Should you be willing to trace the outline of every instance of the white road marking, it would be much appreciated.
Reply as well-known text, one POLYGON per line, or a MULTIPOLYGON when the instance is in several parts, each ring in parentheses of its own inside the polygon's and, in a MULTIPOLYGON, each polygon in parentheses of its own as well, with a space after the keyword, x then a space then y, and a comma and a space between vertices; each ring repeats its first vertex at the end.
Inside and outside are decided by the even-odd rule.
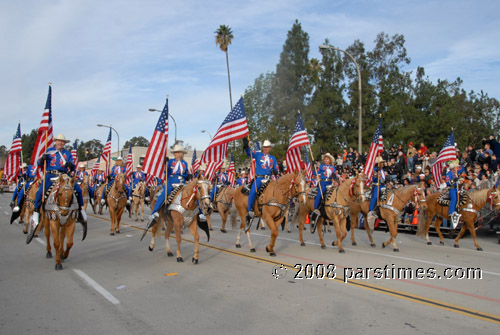
POLYGON ((6 211, 3 212, 7 215, 10 215, 10 213, 6 211))
POLYGON ((35 238, 36 241, 41 244, 45 246, 47 246, 46 242, 43 240, 39 238, 35 238))
MULTIPOLYGON (((426 264, 438 265, 439 266, 458 268, 466 268, 471 266, 461 266, 443 263, 435 262, 414 258, 398 256, 382 253, 367 251, 349 248, 343 248, 346 250, 362 253, 376 255, 410 261, 418 262, 426 264)), ((488 274, 498 276, 500 276, 500 273, 482 270, 482 274, 488 274)), ((279 239, 294 242, 300 242, 297 240, 278 236, 277 239, 279 239)), ((252 232, 251 235, 255 235, 269 238, 269 235, 256 233, 252 232)), ((307 242, 307 244, 316 245, 320 246, 320 243, 312 242, 307 242)), ((215 228, 219 228, 214 225, 213 226, 215 228)), ((478 251, 473 250, 476 252, 478 251)), ((495 254, 497 253, 492 253, 495 254)))
POLYGON ((94 280, 84 272, 80 270, 76 269, 72 270, 79 276, 89 285, 93 288, 104 297, 113 304, 118 304, 120 303, 118 299, 117 299, 110 293, 94 280))

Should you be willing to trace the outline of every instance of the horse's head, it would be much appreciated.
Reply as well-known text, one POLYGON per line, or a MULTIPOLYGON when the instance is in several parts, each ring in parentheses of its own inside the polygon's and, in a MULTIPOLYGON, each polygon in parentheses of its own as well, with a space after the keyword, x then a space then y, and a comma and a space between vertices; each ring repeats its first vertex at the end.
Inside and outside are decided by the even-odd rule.
POLYGON ((415 198, 415 203, 419 205, 420 209, 425 211, 427 209, 426 194, 426 187, 425 181, 421 181, 416 187, 414 192, 415 198))
POLYGON ((210 197, 211 183, 200 174, 195 180, 195 186, 197 189, 198 196, 199 202, 200 207, 204 215, 208 214, 209 211, 211 207, 210 201, 210 197))
POLYGON ((306 194, 306 171, 303 171, 299 173, 296 173, 294 177, 292 178, 290 186, 291 194, 293 197, 298 196, 299 198, 299 202, 303 204, 306 204, 307 199, 306 194))
POLYGON ((125 175, 121 173, 115 177, 115 179, 113 185, 114 187, 117 192, 124 192, 125 190, 125 175))
POLYGON ((364 189, 365 179, 364 174, 360 173, 362 174, 357 173, 356 176, 351 178, 347 181, 345 181, 350 183, 349 194, 350 196, 355 198, 358 199, 364 200, 364 189))
POLYGON ((500 211, 500 189, 497 188, 496 185, 494 185, 491 191, 490 195, 491 207, 495 209, 495 211, 500 211))
POLYGON ((65 216, 68 214, 74 195, 74 184, 76 181, 76 177, 70 177, 65 174, 58 178, 56 193, 55 197, 57 206, 58 206, 62 215, 65 216))

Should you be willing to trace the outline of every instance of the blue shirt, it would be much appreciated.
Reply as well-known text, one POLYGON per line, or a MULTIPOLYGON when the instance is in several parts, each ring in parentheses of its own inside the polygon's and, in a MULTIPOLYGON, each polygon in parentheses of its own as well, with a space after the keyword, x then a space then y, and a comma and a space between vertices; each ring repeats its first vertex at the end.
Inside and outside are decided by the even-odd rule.
POLYGON ((140 171, 135 171, 133 174, 133 183, 134 185, 141 181, 143 181, 145 180, 145 176, 144 172, 140 171))
POLYGON ((336 177, 336 168, 332 165, 321 164, 319 167, 318 172, 319 175, 321 180, 327 179, 331 179, 330 180, 336 177))
POLYGON ((78 181, 82 182, 85 176, 88 176, 88 173, 85 171, 78 171, 76 172, 76 176, 78 180, 78 181))
MULTIPOLYGON (((56 148, 49 148, 46 153, 48 154, 49 159, 47 160, 46 171, 50 173, 50 171, 57 171, 65 173, 71 172, 71 170, 65 167, 66 163, 70 163, 74 164, 72 155, 69 151, 64 148, 60 150, 56 150, 56 148)), ((38 159, 38 167, 43 167, 43 163, 41 159, 38 159)))
POLYGON ((451 170, 446 173, 445 182, 448 187, 452 186, 452 187, 456 188, 457 187, 456 183, 458 179, 458 177, 464 170, 464 168, 462 166, 456 173, 451 170))
POLYGON ((187 162, 185 160, 181 160, 177 161, 176 159, 171 159, 168 161, 167 172, 167 182, 171 184, 175 184, 184 183, 186 178, 189 174, 187 162))
POLYGON ((224 173, 219 172, 217 175, 217 184, 222 184, 227 185, 228 183, 228 178, 226 174, 224 173))
POLYGON ((125 173, 126 169, 126 168, 122 166, 114 165, 111 170, 110 176, 113 178, 115 178, 118 174, 123 173, 125 173))
MULTIPOLYGON (((256 176, 261 175, 271 176, 273 170, 277 170, 277 159, 272 155, 266 155, 262 152, 253 152, 252 156, 254 160, 255 158, 256 164, 256 176)), ((250 158, 250 149, 247 150, 247 154, 250 158)))

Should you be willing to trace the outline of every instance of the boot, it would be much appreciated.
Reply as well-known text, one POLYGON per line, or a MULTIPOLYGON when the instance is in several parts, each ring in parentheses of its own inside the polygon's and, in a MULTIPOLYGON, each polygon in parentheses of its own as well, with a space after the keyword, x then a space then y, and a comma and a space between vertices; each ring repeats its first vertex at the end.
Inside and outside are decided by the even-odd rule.
POLYGON ((104 198, 103 200, 101 197, 101 205, 104 206, 106 202, 104 198))
POLYGON ((246 216, 246 224, 245 233, 250 229, 255 215, 253 211, 249 211, 246 216))
POLYGON ((86 238, 87 232, 87 215, 83 208, 80 207, 78 216, 78 220, 81 224, 82 225, 83 233, 82 241, 86 238))
POLYGON ((314 233, 316 229, 316 227, 317 221, 321 214, 319 210, 320 209, 316 209, 311 213, 310 218, 310 229, 311 233, 314 233))

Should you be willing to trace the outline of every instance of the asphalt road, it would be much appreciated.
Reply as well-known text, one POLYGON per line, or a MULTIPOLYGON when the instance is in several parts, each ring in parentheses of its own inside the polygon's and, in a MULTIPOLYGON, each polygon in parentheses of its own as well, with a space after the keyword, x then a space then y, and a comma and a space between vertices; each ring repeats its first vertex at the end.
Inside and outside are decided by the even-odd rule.
POLYGON ((45 259, 45 238, 43 233, 28 246, 20 224, 9 225, 10 211, 10 194, 1 194, 0 199, 0 334, 267 334, 320 334, 327 333, 362 334, 413 333, 498 334, 500 319, 500 247, 495 236, 480 236, 479 243, 485 251, 476 251, 470 238, 463 239, 458 250, 449 239, 440 247, 437 237, 431 237, 433 246, 411 234, 399 233, 397 240, 401 251, 395 254, 391 248, 382 249, 380 245, 389 235, 379 230, 373 235, 378 247, 370 248, 365 231, 356 230, 358 246, 351 246, 348 239, 344 245, 346 254, 339 254, 337 248, 330 246, 336 235, 332 233, 326 233, 327 249, 321 250, 316 236, 304 231, 307 246, 299 246, 297 227, 290 233, 280 231, 275 250, 278 256, 272 258, 264 251, 269 239, 269 230, 252 230, 251 238, 258 251, 250 254, 246 237, 242 237, 242 249, 235 248, 236 232, 229 225, 227 235, 218 231, 221 222, 217 213, 213 215, 212 223, 214 230, 209 243, 201 230, 199 264, 191 263, 194 248, 189 231, 185 229, 181 249, 185 262, 177 263, 175 257, 167 257, 164 247, 164 238, 158 238, 154 252, 148 251, 150 235, 140 242, 143 224, 124 217, 121 235, 109 236, 109 215, 89 215, 89 229, 87 239, 81 242, 81 226, 77 226, 74 246, 61 271, 54 271, 54 259, 45 259), (393 273, 400 267, 411 268, 413 276, 420 267, 419 274, 441 276, 441 279, 400 279, 393 273), (464 275, 464 268, 480 268, 482 279, 444 279, 444 271, 449 267, 447 274, 464 275), (344 277, 353 275, 359 266, 358 278, 344 282, 344 277), (294 270, 295 263, 303 267, 303 271, 294 270), (377 273, 385 278, 372 278, 377 273), (365 271, 366 267, 379 269, 365 271))

